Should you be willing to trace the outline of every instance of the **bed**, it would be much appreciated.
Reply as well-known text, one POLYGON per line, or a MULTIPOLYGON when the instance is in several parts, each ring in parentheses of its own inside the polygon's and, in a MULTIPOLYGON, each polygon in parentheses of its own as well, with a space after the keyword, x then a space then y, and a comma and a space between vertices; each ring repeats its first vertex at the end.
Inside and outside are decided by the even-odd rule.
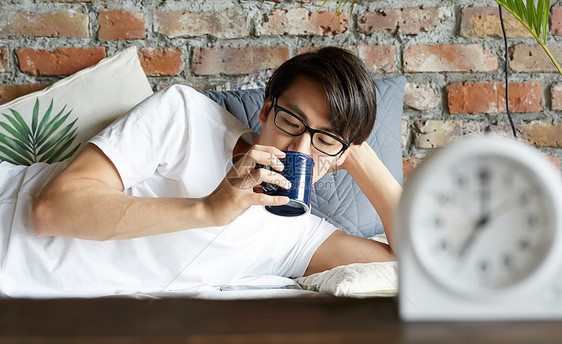
MULTIPOLYGON (((32 123, 33 117, 44 113, 55 104, 63 106, 63 116, 70 108, 76 119, 68 125, 76 134, 74 141, 61 148, 57 156, 35 156, 28 159, 18 160, 5 152, 11 148, 0 141, 0 160, 22 165, 37 161, 51 163, 73 157, 89 138, 141 101, 153 93, 152 89, 138 61, 136 48, 132 47, 105 59, 94 66, 79 72, 54 84, 46 89, 32 93, 0 106, 0 113, 32 123)), ((164 289, 156 293, 124 293, 118 294, 139 298, 158 298, 170 296, 181 296, 208 299, 231 299, 289 297, 348 296, 362 297, 395 295, 397 290, 397 262, 383 263, 352 264, 309 276, 293 279, 276 276, 259 276, 239 280, 227 285, 206 285, 196 288, 171 291, 164 289)), ((339 171, 321 178, 322 183, 335 187, 313 189, 311 199, 312 213, 325 219, 347 233, 375 240, 385 240, 381 221, 376 212, 347 173, 339 171)), ((402 183, 401 125, 405 78, 400 76, 374 80, 377 87, 377 119, 371 134, 367 140, 398 182, 402 183)), ((271 71, 263 70, 235 79, 212 90, 200 91, 205 95, 224 107, 244 124, 258 133, 262 130, 257 117, 264 99, 264 83, 271 71)), ((0 198, 0 212, 10 213, 16 211, 17 205, 0 198)), ((9 243, 9 235, 4 235, 0 244, 0 260, 9 243)), ((3 195, 18 183, 12 183, 1 190, 3 195)), ((0 134, 11 135, 4 124, 0 129, 0 134)), ((15 224, 2 221, 2 230, 15 224)), ((0 171, 0 178, 10 178, 0 171)), ((54 167, 50 173, 55 174, 58 169, 54 167)), ((25 297, 34 297, 33 292, 25 297)), ((22 179, 20 183, 29 182, 22 179)))

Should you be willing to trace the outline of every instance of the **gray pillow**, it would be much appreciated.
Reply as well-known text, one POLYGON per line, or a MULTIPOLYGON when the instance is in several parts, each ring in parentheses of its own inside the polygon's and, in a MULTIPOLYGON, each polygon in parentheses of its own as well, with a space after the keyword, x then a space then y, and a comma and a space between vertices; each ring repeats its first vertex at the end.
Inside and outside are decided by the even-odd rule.
MULTIPOLYGON (((346 171, 341 170, 324 176, 314 186, 311 197, 311 203, 312 213, 327 220, 338 228, 347 233, 363 237, 370 237, 376 234, 383 233, 383 227, 379 216, 366 197, 346 171)), ((367 141, 397 181, 402 185, 403 181, 401 141, 401 123, 403 107, 403 96, 406 79, 402 76, 375 80, 377 91, 377 115, 374 127, 367 141)), ((264 89, 255 89, 236 91, 203 91, 201 92, 224 107, 244 124, 259 134, 262 129, 258 119, 259 113, 264 101, 264 89)))

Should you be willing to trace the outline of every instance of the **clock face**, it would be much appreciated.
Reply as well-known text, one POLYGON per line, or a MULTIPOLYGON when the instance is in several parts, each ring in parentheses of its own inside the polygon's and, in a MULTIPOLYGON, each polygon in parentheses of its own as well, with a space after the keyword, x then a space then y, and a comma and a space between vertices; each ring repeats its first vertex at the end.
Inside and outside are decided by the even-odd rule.
POLYGON ((441 167, 433 169, 420 184, 416 199, 412 204, 410 223, 411 227, 410 233, 413 246, 420 262, 437 281, 455 291, 478 293, 496 291, 517 284, 532 275, 543 263, 550 250, 556 234, 554 215, 556 211, 551 203, 547 188, 537 176, 533 169, 518 159, 502 154, 482 150, 475 154, 463 154, 448 157, 448 161, 442 162, 441 167))

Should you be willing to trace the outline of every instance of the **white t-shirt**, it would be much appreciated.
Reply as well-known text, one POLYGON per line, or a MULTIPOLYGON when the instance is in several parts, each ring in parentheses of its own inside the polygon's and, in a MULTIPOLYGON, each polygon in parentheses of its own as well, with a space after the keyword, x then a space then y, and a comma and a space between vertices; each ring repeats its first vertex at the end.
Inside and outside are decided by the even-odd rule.
MULTIPOLYGON (((133 239, 100 242, 63 237, 39 237, 32 231, 30 218, 31 200, 48 180, 52 179, 67 163, 49 165, 37 164, 28 168, 2 163, 0 169, 1 190, 0 203, 0 295, 42 297, 91 296, 172 291, 207 285, 215 286, 229 284, 246 277, 265 275, 296 277, 303 275, 314 252, 335 228, 324 220, 310 214, 295 218, 282 218, 269 213, 259 206, 252 207, 227 226, 202 228, 133 239)), ((252 132, 221 107, 198 92, 186 86, 173 86, 152 96, 90 141, 108 156, 119 172, 127 194, 146 197, 203 197, 211 193, 223 179, 230 166, 234 145, 242 135, 251 136, 252 132)))

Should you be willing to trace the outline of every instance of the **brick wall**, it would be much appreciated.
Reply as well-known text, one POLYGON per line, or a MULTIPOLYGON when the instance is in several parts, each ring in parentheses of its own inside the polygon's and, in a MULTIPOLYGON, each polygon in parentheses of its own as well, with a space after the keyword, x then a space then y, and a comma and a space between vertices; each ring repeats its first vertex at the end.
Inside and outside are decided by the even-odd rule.
MULTIPOLYGON (((0 5, 0 104, 39 89, 132 45, 139 46, 142 65, 155 90, 173 83, 187 84, 200 88, 207 88, 256 69, 275 67, 287 59, 314 46, 335 45, 350 48, 361 57, 377 77, 406 75, 407 80, 402 127, 402 142, 405 172, 411 171, 428 152, 467 134, 488 131, 510 133, 505 111, 505 95, 503 44, 496 3, 491 0, 420 1, 416 0, 359 0, 352 13, 344 12, 339 17, 335 15, 335 2, 328 4, 322 12, 315 11, 323 0, 212 0, 186 1, 134 0, 1 0, 0 5)), ((562 79, 541 49, 518 22, 504 12, 510 47, 510 106, 519 135, 539 148, 559 167, 562 156, 562 79)), ((562 4, 554 0, 551 4, 550 47, 557 59, 562 62, 562 4)))

